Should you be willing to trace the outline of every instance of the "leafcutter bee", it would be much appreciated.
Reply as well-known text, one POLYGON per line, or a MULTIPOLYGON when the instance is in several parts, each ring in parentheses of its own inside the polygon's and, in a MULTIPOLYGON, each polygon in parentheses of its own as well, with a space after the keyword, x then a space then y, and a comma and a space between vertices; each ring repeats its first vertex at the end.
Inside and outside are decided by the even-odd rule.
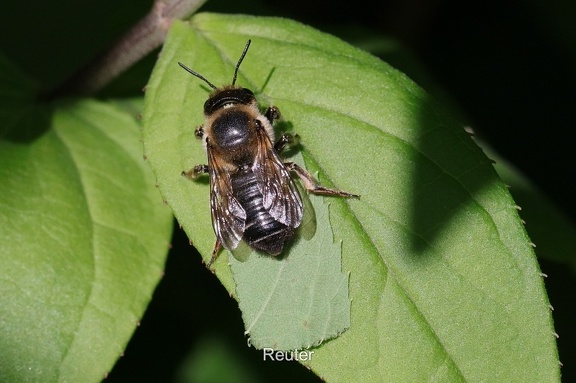
POLYGON ((297 173, 307 191, 317 194, 344 197, 359 197, 350 193, 318 185, 309 172, 293 162, 284 162, 278 155, 283 149, 296 143, 297 136, 284 133, 276 143, 272 124, 281 116, 278 108, 271 106, 262 114, 259 109, 254 93, 248 89, 235 85, 239 68, 252 42, 249 39, 236 65, 231 85, 217 87, 201 75, 179 62, 180 67, 207 83, 213 90, 204 104, 205 123, 195 129, 195 136, 202 140, 208 159, 208 165, 199 165, 181 174, 193 180, 202 174, 208 173, 210 182, 210 202, 212 222, 216 240, 208 268, 214 262, 222 246, 233 251, 242 239, 253 249, 275 256, 281 253, 287 241, 294 237, 296 228, 302 223, 303 203, 297 187, 291 177, 291 172, 297 173))

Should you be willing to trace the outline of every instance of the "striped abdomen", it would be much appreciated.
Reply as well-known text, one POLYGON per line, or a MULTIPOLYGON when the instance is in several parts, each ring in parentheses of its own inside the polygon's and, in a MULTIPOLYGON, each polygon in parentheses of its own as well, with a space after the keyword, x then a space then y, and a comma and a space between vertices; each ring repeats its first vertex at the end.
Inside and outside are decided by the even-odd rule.
POLYGON ((246 214, 246 218, 244 234, 242 238, 246 243, 255 249, 266 252, 272 255, 278 255, 282 250, 286 242, 293 237, 295 232, 294 228, 285 225, 277 221, 263 206, 263 198, 256 177, 252 171, 249 169, 244 171, 239 171, 231 175, 232 188, 235 196, 240 204, 244 209, 246 214))

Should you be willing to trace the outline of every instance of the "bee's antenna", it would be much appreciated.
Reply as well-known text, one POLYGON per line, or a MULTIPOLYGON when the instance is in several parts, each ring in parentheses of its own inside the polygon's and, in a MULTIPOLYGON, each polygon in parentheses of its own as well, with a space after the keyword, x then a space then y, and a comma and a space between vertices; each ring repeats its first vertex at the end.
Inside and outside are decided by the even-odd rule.
POLYGON ((198 73, 194 71, 185 65, 180 62, 178 62, 179 65, 188 72, 193 75, 199 78, 207 83, 212 89, 216 90, 218 88, 210 82, 204 77, 198 73))
POLYGON ((237 78, 237 74, 240 66, 248 50, 251 43, 251 42, 250 38, 247 42, 245 47, 240 58, 237 63, 236 66, 232 83, 234 86, 237 78))

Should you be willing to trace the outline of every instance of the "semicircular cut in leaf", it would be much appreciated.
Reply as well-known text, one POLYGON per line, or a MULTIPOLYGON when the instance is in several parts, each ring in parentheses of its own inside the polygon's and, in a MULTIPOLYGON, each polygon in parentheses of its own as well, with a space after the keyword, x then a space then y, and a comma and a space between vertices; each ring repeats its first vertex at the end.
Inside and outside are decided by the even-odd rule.
MULTIPOLYGON (((48 127, 37 136, 26 141, 0 140, 0 263, 0 382, 99 382, 105 377, 125 348, 143 313, 161 276, 171 234, 172 220, 170 211, 163 205, 151 172, 142 157, 139 125, 133 117, 115 106, 85 99, 54 106, 48 127)), ((38 126, 23 126, 37 131, 38 126)), ((25 124, 26 118, 13 126, 25 124)))
MULTIPOLYGON (((351 326, 342 336, 323 344, 305 364, 329 382, 371 381, 514 382, 559 382, 559 367, 551 315, 538 265, 513 200, 493 169, 491 163, 466 132, 407 77, 372 56, 326 34, 285 19, 199 14, 186 23, 174 23, 148 87, 145 117, 145 147, 165 198, 205 259, 209 257, 214 238, 210 223, 207 185, 179 179, 175 175, 207 160, 200 144, 194 139, 194 127, 203 122, 202 107, 210 89, 194 76, 183 76, 176 62, 181 61, 216 84, 229 84, 235 63, 248 38, 253 43, 241 67, 237 83, 254 91, 262 104, 279 106, 285 122, 301 136, 302 153, 307 170, 318 173, 320 182, 362 195, 358 202, 331 198, 329 212, 334 239, 342 241, 343 272, 350 274, 351 326)), ((216 274, 231 293, 236 289, 223 256, 216 263, 216 274)))
MULTIPOLYGON (((245 261, 238 261, 235 257, 230 257, 232 271, 236 285, 237 297, 248 336, 252 345, 259 349, 270 348, 279 351, 301 350, 316 346, 343 333, 350 326, 350 303, 348 289, 348 275, 341 271, 341 249, 339 243, 334 243, 328 216, 328 207, 320 197, 312 196, 308 208, 314 209, 317 226, 313 238, 309 241, 301 234, 297 241, 289 247, 289 252, 281 259, 255 254, 245 261)), ((302 230, 306 230, 306 223, 302 223, 302 230)))

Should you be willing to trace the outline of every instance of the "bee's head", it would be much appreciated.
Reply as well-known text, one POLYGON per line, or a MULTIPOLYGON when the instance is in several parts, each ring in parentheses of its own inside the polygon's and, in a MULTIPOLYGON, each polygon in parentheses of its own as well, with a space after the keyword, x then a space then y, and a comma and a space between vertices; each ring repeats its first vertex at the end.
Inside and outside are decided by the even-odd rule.
POLYGON ((249 39, 236 65, 233 78, 231 85, 218 88, 204 77, 178 61, 180 66, 191 74, 199 78, 205 82, 214 90, 204 105, 204 111, 205 115, 210 115, 219 109, 228 107, 237 104, 243 104, 247 105, 256 101, 253 92, 248 89, 236 86, 235 85, 239 68, 246 54, 251 43, 249 39))
POLYGON ((204 113, 207 117, 220 109, 227 108, 239 104, 249 105, 255 102, 255 98, 253 93, 250 89, 233 86, 228 86, 226 87, 216 89, 210 96, 204 105, 204 113))

